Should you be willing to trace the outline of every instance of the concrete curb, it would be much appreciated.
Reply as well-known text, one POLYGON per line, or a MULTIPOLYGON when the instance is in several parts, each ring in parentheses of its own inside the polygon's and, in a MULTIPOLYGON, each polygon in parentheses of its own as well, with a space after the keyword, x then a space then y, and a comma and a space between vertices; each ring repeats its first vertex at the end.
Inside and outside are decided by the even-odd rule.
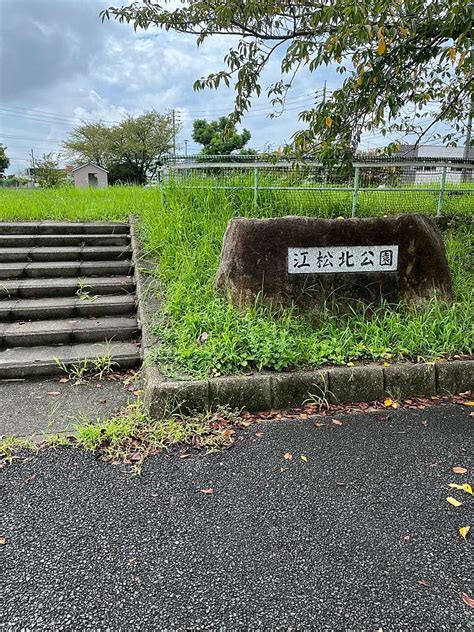
POLYGON ((134 279, 136 288, 137 304, 137 315, 138 323, 142 333, 141 344, 141 360, 145 362, 148 352, 159 344, 159 340, 151 330, 151 325, 154 315, 159 312, 160 304, 159 300, 153 286, 154 278, 145 272, 152 269, 157 265, 151 259, 140 241, 137 229, 137 219, 131 214, 129 218, 132 253, 132 257, 134 268, 134 279))
POLYGON ((350 367, 330 367, 319 370, 282 373, 261 373, 196 381, 166 381, 156 367, 146 367, 145 403, 154 419, 178 410, 184 414, 214 410, 220 406, 257 411, 273 409, 287 409, 301 405, 306 401, 336 402, 343 403, 374 400, 389 397, 396 399, 412 396, 428 396, 460 393, 474 389, 474 359, 416 364, 402 363, 386 367, 375 364, 350 367))
POLYGON ((178 410, 184 414, 200 413, 224 406, 234 409, 245 409, 251 412, 274 409, 283 410, 302 405, 306 401, 341 403, 371 401, 387 397, 398 399, 413 396, 426 396, 456 394, 474 389, 474 359, 415 364, 402 362, 385 367, 380 364, 363 364, 352 367, 324 367, 314 370, 276 373, 269 372, 187 381, 175 381, 164 378, 157 367, 146 362, 148 353, 160 343, 149 327, 153 317, 161 309, 156 289, 152 287, 153 277, 145 273, 155 265, 147 254, 138 235, 136 218, 130 216, 129 220, 134 259, 134 270, 138 301, 138 319, 142 329, 142 350, 144 386, 144 402, 152 418, 160 418, 178 410))

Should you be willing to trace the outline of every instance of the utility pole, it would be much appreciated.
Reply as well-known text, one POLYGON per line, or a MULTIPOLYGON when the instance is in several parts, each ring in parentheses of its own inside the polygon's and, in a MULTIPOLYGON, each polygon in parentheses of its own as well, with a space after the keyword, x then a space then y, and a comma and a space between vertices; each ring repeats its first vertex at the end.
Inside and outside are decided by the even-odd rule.
POLYGON ((172 112, 172 123, 173 143, 173 157, 176 157, 176 119, 175 110, 173 107, 172 112))
POLYGON ((186 139, 184 140, 185 150, 185 158, 189 157, 188 156, 188 151, 187 149, 188 145, 188 141, 189 143, 188 139, 186 139))
POLYGON ((177 125, 180 121, 179 117, 180 115, 179 111, 177 111, 173 108, 171 111, 172 130, 173 142, 173 157, 176 157, 176 143, 177 129, 177 125))
MULTIPOLYGON (((471 95, 470 108, 468 116, 467 124, 466 129, 466 135, 463 154, 463 160, 468 160, 469 158, 471 141, 472 133, 472 127, 474 111, 474 94, 471 95)), ((471 177, 471 170, 464 169, 462 173, 462 182, 470 181, 471 177)))
POLYGON ((33 148, 31 148, 30 155, 30 165, 31 163, 30 172, 30 176, 33 180, 34 183, 36 181, 35 176, 35 159, 34 152, 33 148))

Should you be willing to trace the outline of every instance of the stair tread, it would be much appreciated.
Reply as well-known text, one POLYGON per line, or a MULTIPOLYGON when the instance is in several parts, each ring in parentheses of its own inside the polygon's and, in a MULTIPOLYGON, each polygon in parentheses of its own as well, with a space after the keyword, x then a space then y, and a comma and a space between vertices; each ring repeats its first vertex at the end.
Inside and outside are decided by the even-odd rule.
POLYGON ((124 222, 65 222, 43 221, 37 222, 33 221, 31 222, 0 222, 0 234, 7 234, 11 235, 20 234, 31 234, 44 235, 57 233, 68 234, 76 234, 80 232, 89 233, 93 231, 103 234, 124 234, 129 232, 130 228, 128 223, 124 222))
POLYGON ((0 279, 29 278, 37 278, 41 277, 46 278, 50 275, 55 276, 78 276, 82 277, 87 276, 103 276, 110 274, 130 273, 133 267, 133 262, 130 260, 118 260, 114 261, 57 261, 2 263, 0 267, 0 279))
POLYGON ((71 320, 63 319, 58 319, 35 321, 28 322, 24 321, 8 323, 0 323, 0 340, 2 335, 12 335, 19 334, 24 335, 25 333, 34 334, 42 332, 68 332, 83 331, 89 329, 93 329, 116 328, 117 330, 138 328, 137 320, 135 316, 106 316, 95 318, 79 318, 71 320))
POLYGON ((6 234, 0 233, 0 247, 14 247, 55 246, 79 246, 86 245, 93 246, 114 245, 118 246, 123 245, 128 245, 130 242, 130 234, 107 234, 98 234, 94 233, 86 234, 82 233, 74 234, 34 234, 30 235, 20 234, 6 234))
POLYGON ((12 299, 0 300, 0 312, 9 310, 15 307, 20 307, 33 310, 53 306, 72 306, 81 305, 88 303, 98 305, 131 304, 135 304, 135 296, 128 294, 119 294, 115 295, 100 295, 89 301, 85 301, 73 296, 69 297, 52 297, 32 299, 12 299))
POLYGON ((77 296, 58 297, 58 296, 42 298, 24 299, 20 298, 0 300, 0 321, 31 320, 47 320, 65 318, 108 316, 136 313, 136 295, 123 293, 119 294, 97 295, 90 299, 83 300, 77 296))
POLYGON ((98 255, 103 255, 103 260, 115 260, 115 257, 130 256, 131 252, 131 245, 113 246, 59 246, 55 247, 43 246, 19 247, 6 247, 0 249, 0 261, 13 263, 25 261, 72 261, 95 260, 94 257, 98 255), (62 257, 67 257, 67 259, 62 259, 62 257))
MULTIPOLYGON (((81 277, 60 277, 56 278, 19 279, 9 280, 5 280, 1 282, 0 289, 4 288, 7 289, 17 287, 45 287, 50 286, 54 288, 65 286, 72 287, 78 287, 81 277)), ((98 286, 102 284, 106 286, 113 283, 126 285, 133 281, 133 277, 129 275, 112 275, 114 276, 94 277, 90 279, 91 286, 98 286)))
POLYGON ((130 368, 136 366, 140 360, 140 346, 130 342, 111 342, 109 343, 84 343, 76 344, 11 348, 0 352, 0 379, 24 377, 36 375, 56 374, 60 373, 54 358, 68 365, 78 361, 91 360, 101 355, 108 354, 121 368, 130 368))

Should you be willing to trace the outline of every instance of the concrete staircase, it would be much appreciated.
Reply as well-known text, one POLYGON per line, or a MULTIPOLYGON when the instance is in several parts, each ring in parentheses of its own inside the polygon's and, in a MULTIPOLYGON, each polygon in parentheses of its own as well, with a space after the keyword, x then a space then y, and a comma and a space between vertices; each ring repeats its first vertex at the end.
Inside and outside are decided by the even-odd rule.
POLYGON ((139 329, 136 314, 136 303, 133 258, 129 225, 125 223, 112 223, 0 222, 0 380, 60 373, 56 359, 67 365, 86 360, 90 362, 99 356, 110 356, 116 368, 132 368, 140 362, 139 329))

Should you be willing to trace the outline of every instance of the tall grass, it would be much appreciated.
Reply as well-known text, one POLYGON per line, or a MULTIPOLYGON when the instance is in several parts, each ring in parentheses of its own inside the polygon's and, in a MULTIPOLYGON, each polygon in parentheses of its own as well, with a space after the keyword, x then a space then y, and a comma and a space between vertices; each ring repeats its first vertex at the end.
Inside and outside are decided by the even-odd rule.
POLYGON ((258 305, 244 311, 237 310, 224 298, 215 292, 214 283, 224 231, 229 220, 236 216, 274 217, 291 213, 330 217, 341 214, 340 198, 332 197, 321 208, 289 203, 295 199, 272 191, 255 209, 248 192, 205 189, 184 189, 177 184, 167 187, 165 194, 166 203, 157 213, 143 215, 147 243, 160 261, 159 274, 165 294, 166 313, 155 326, 163 343, 154 353, 164 372, 173 376, 200 376, 219 373, 230 374, 251 368, 280 370, 289 368, 315 366, 327 363, 344 363, 353 359, 416 358, 432 359, 439 356, 472 351, 473 346, 474 276, 472 268, 474 233, 469 226, 446 232, 446 246, 453 274, 456 301, 450 306, 434 300, 424 311, 401 306, 397 310, 382 306, 374 309, 368 318, 367 310, 361 307, 348 314, 327 311, 317 314, 304 314, 295 310, 274 310, 258 305), (207 335, 206 342, 201 342, 204 331, 207 335))
MULTIPOLYGON (((243 311, 236 309, 213 288, 224 231, 229 220, 236 216, 272 217, 292 214, 324 217, 349 216, 352 199, 350 193, 338 191, 307 195, 290 191, 266 191, 259 194, 259 206, 254 208, 252 191, 184 188, 179 182, 170 182, 164 189, 164 204, 159 190, 134 187, 115 187, 104 190, 0 191, 0 218, 6 220, 60 219, 81 220, 124 220, 130 212, 139 215, 147 246, 157 259, 157 272, 163 292, 163 312, 156 315, 155 328, 163 343, 154 351, 154 358, 165 374, 175 377, 230 374, 250 369, 282 369, 316 366, 328 363, 344 363, 357 359, 422 358, 428 360, 441 356, 473 352, 474 274, 472 263, 474 248, 474 230, 469 222, 445 233, 446 248, 453 275, 455 302, 449 305, 435 300, 423 310, 400 306, 396 309, 385 306, 374 307, 370 314, 362 306, 349 313, 302 313, 292 309, 272 310, 257 304, 243 311)), ((409 204, 403 201, 409 193, 363 193, 359 199, 359 214, 369 216, 406 210, 433 213, 435 208, 433 194, 416 192, 409 204)), ((465 215, 474 215, 472 196, 458 196, 457 211, 465 215)))

